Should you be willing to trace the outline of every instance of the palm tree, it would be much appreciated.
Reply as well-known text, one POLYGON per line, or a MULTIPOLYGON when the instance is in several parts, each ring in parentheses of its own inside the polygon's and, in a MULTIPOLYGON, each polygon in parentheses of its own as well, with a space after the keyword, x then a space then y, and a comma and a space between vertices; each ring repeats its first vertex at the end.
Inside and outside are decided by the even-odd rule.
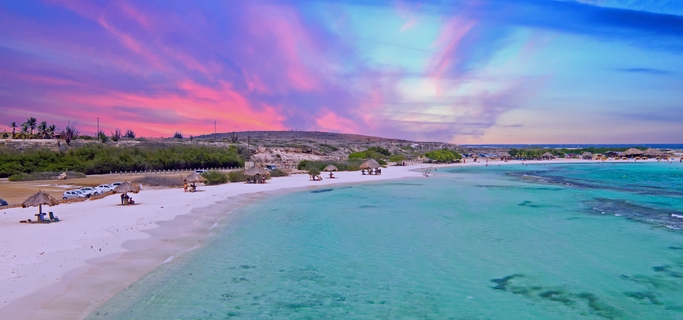
POLYGON ((42 121, 38 126, 38 134, 41 139, 45 139, 47 136, 47 123, 46 121, 42 121))
POLYGON ((56 130, 56 126, 53 124, 47 127, 47 133, 50 139, 54 138, 54 135, 56 130))
POLYGON ((27 123, 30 128, 30 133, 31 139, 33 136, 33 131, 35 130, 37 123, 37 122, 36 118, 32 117, 30 117, 27 121, 27 123))
POLYGON ((12 131, 12 139, 14 139, 15 135, 15 131, 17 127, 16 122, 12 121, 10 127, 11 125, 12 131))
POLYGON ((21 130, 22 138, 25 139, 27 135, 29 130, 29 126, 28 122, 23 122, 21 126, 21 130))

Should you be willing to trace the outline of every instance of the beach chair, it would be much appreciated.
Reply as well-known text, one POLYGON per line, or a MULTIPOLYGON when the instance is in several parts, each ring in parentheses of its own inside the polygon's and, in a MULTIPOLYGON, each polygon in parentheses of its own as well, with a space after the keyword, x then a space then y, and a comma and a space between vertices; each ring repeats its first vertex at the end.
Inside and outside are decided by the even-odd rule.
POLYGON ((249 184, 253 183, 251 179, 249 178, 247 178, 247 183, 249 184))
POLYGON ((49 215, 50 221, 57 222, 59 221, 59 218, 55 216, 54 216, 53 212, 49 212, 49 215))

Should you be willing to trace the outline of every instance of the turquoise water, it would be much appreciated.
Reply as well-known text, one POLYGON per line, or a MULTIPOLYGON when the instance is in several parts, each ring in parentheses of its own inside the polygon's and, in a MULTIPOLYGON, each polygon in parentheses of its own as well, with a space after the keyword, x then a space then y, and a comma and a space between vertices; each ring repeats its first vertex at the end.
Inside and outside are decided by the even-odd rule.
POLYGON ((360 319, 683 319, 683 229, 683 220, 671 216, 683 213, 683 172, 679 164, 653 163, 645 164, 538 165, 440 169, 435 177, 331 188, 282 196, 241 208, 226 217, 208 246, 159 268, 125 290, 89 317, 93 319, 210 319, 240 318, 317 319, 321 318, 360 319))

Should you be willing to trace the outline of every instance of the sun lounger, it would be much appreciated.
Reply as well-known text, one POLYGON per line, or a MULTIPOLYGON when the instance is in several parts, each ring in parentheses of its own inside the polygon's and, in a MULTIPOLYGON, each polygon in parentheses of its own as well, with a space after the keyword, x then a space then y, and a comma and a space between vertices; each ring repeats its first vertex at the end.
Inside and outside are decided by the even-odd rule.
POLYGON ((56 222, 60 221, 58 217, 54 216, 53 212, 49 212, 49 215, 50 221, 56 222))

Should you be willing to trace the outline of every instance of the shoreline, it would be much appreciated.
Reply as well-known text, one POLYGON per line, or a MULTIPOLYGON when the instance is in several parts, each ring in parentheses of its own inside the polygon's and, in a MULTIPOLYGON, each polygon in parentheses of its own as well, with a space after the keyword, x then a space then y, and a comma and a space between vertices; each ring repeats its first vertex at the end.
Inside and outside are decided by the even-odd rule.
MULTIPOLYGON (((459 164, 426 164, 407 166, 389 166, 378 176, 362 175, 358 172, 336 172, 337 179, 328 179, 323 176, 323 181, 310 181, 307 175, 296 175, 271 179, 266 185, 233 183, 216 186, 200 186, 197 193, 183 193, 182 189, 171 188, 144 190, 136 196, 139 205, 125 207, 118 205, 118 196, 51 207, 46 211, 52 211, 63 220, 58 223, 34 225, 19 225, 18 220, 33 214, 37 208, 13 208, 4 210, 0 218, 0 240, 6 248, 0 254, 8 263, 0 267, 0 318, 40 319, 45 318, 69 319, 86 317, 120 292, 154 269, 184 254, 202 247, 206 239, 211 236, 213 227, 235 209, 276 194, 286 194, 329 186, 338 186, 410 178, 425 178, 418 169, 426 167, 444 168, 449 167, 486 166, 485 162, 459 164)), ((603 161, 557 159, 557 160, 526 162, 530 164, 595 163, 603 161)), ((492 161, 489 166, 523 164, 517 160, 508 162, 492 161)), ((621 163, 626 161, 605 161, 621 163)))

